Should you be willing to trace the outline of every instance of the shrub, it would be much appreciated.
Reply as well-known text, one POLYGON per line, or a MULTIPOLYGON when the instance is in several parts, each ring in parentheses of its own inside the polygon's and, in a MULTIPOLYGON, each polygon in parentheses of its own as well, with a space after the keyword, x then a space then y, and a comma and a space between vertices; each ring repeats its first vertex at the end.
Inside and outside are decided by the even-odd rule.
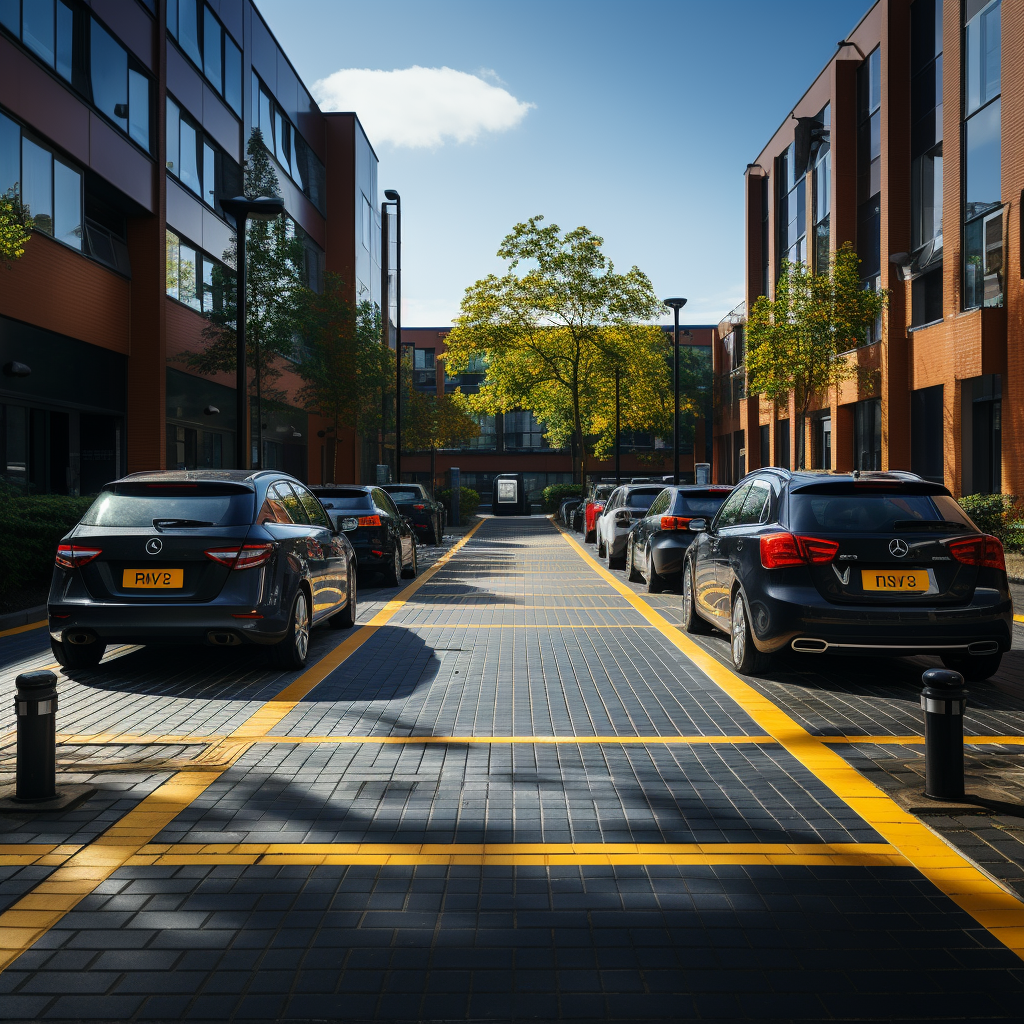
POLYGON ((975 494, 961 497, 958 503, 981 531, 998 537, 1008 550, 1021 550, 1024 546, 1024 510, 1015 496, 1002 494, 975 494))
MULTIPOLYGON (((477 491, 465 486, 460 486, 460 525, 468 525, 475 514, 480 504, 480 496, 477 491)), ((447 511, 450 522, 452 513, 451 504, 452 493, 450 487, 438 491, 435 498, 442 503, 447 511)))
POLYGON ((0 506, 0 595, 31 587, 45 586, 50 578, 57 546, 60 540, 80 519, 92 503, 93 499, 53 495, 26 497, 5 497, 0 506))
POLYGON ((542 508, 545 513, 557 513, 562 502, 571 497, 583 496, 584 491, 583 484, 553 484, 544 488, 542 492, 542 508))

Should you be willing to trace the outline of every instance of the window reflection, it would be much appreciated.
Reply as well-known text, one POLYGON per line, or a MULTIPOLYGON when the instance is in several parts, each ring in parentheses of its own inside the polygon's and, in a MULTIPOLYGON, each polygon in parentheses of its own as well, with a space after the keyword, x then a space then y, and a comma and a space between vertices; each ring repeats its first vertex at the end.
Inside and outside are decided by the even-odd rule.
POLYGON ((27 208, 26 212, 29 224, 37 230, 49 235, 53 235, 52 202, 52 157, 50 152, 23 137, 22 144, 22 199, 27 208))
POLYGON ((54 161, 54 234, 57 239, 70 247, 81 250, 82 246, 82 177, 78 172, 59 161, 54 161))
POLYGON ((104 29, 94 22, 92 28, 90 43, 91 77, 93 101, 98 108, 126 131, 128 127, 128 94, 127 85, 128 65, 126 52, 104 29))

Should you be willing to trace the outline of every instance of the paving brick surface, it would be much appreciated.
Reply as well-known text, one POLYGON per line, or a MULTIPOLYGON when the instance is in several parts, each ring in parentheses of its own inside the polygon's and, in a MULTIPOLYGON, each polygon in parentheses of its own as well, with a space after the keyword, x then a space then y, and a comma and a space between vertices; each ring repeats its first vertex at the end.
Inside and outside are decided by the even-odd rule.
MULTIPOLYGON (((210 864, 196 858, 185 864, 138 864, 119 868, 0 975, 0 1019, 69 1021, 631 1021, 853 1021, 1018 1020, 1024 1000, 1024 964, 912 868, 774 864, 589 866, 210 864)), ((702 843, 878 843, 881 837, 776 743, 719 741, 760 735, 755 723, 567 545, 546 519, 490 520, 370 638, 167 825, 155 841, 205 844, 366 842, 375 844, 702 843), (705 743, 579 741, 687 736, 715 739, 705 743), (515 736, 525 742, 465 742, 515 736)), ((88 842, 169 776, 168 772, 98 770, 95 760, 143 762, 190 755, 193 747, 158 736, 203 736, 232 730, 297 676, 269 671, 257 652, 131 650, 93 672, 61 683, 61 731, 146 734, 153 742, 64 745, 69 779, 94 779, 103 791, 72 813, 0 820, 5 844, 88 842)), ((807 726, 822 733, 907 734, 916 731, 910 665, 904 682, 780 674, 754 684, 807 726)), ((972 729, 1004 733, 1024 725, 1024 704, 994 688, 971 714, 972 729)), ((0 898, 18 898, 52 869, 9 866, 0 876, 0 898)), ((849 744, 841 752, 869 772, 894 750, 849 744)), ((396 591, 365 590, 359 619, 366 622, 396 591)), ((314 632, 314 659, 326 653, 345 636, 327 630, 314 632)), ((678 597, 652 594, 651 603, 677 622, 678 597)))

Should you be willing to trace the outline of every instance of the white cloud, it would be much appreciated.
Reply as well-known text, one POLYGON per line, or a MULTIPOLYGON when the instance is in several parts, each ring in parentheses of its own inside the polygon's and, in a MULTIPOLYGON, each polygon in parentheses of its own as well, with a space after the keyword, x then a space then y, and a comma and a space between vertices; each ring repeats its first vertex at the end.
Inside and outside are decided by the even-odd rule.
MULTIPOLYGON (((342 69, 315 83, 312 92, 323 110, 356 110, 373 143, 384 142, 412 148, 433 148, 450 139, 460 143, 475 141, 481 133, 506 131, 519 124, 534 104, 520 101, 505 89, 476 75, 447 68, 413 67, 389 71, 366 69, 342 69)), ((496 73, 489 71, 481 73, 496 79, 496 73)))

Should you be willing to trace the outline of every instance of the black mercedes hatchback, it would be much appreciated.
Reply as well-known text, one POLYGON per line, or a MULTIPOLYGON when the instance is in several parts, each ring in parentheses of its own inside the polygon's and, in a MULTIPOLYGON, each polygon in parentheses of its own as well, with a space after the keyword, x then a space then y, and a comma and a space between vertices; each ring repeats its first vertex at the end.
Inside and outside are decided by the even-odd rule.
POLYGON ((354 548, 335 528, 320 502, 301 482, 279 471, 224 471, 139 472, 107 484, 78 524, 60 541, 48 601, 48 615, 53 653, 63 667, 74 669, 98 666, 107 644, 203 643, 217 646, 264 645, 273 664, 283 668, 301 668, 307 661, 310 628, 324 620, 341 629, 354 625, 357 604, 354 548))
POLYGON ((688 527, 699 535, 687 551, 683 577, 683 618, 686 631, 697 634, 712 625, 729 632, 734 666, 743 673, 764 672, 773 653, 787 647, 806 654, 935 655, 970 680, 986 679, 997 671, 1003 653, 1011 647, 1012 609, 1002 545, 997 538, 981 533, 944 486, 905 472, 841 474, 764 469, 746 476, 722 505, 711 523, 693 518, 688 527))

